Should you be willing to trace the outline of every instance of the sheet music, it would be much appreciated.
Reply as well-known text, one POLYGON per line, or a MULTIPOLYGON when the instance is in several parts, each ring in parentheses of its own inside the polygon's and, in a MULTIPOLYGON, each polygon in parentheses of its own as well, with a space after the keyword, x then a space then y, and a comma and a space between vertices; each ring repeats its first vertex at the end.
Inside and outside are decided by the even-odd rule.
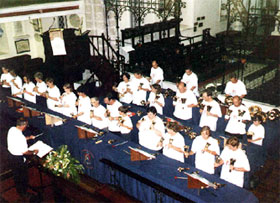
POLYGON ((53 150, 53 148, 46 144, 42 141, 38 140, 40 141, 37 141, 36 143, 29 147, 29 150, 32 151, 37 149, 38 151, 38 152, 37 156, 41 158, 43 157, 51 151, 53 150))
POLYGON ((150 159, 154 159, 157 158, 153 155, 149 153, 139 149, 135 148, 133 148, 129 146, 129 148, 142 154, 145 156, 149 157, 150 159))

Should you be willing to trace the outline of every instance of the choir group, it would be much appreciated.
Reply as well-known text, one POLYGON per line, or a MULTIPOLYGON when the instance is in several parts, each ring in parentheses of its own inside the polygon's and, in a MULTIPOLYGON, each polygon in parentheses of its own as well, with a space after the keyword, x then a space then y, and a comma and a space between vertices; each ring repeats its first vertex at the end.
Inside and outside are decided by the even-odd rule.
MULTIPOLYGON (((245 85, 242 81, 238 80, 236 76, 232 75, 225 89, 225 95, 233 97, 233 105, 230 106, 225 117, 228 122, 225 130, 230 136, 221 154, 219 145, 217 140, 211 137, 211 132, 216 131, 218 118, 222 116, 221 109, 219 103, 214 99, 211 91, 207 90, 202 93, 202 101, 200 105, 200 111, 201 115, 199 125, 201 128, 201 134, 194 139, 190 151, 185 150, 185 144, 184 137, 179 133, 180 129, 176 122, 170 122, 165 126, 158 114, 162 115, 165 104, 164 96, 161 92, 164 78, 163 70, 159 67, 156 61, 153 61, 150 76, 147 80, 140 71, 136 71, 132 80, 127 72, 122 75, 122 81, 116 86, 111 89, 119 94, 109 93, 105 96, 104 101, 106 108, 102 105, 97 97, 89 98, 83 86, 80 86, 77 90, 77 97, 70 84, 66 84, 62 87, 64 91, 62 95, 52 78, 47 78, 43 81, 43 73, 37 72, 34 76, 36 83, 35 85, 29 75, 24 75, 23 80, 12 70, 2 67, 1 83, 2 89, 11 91, 12 96, 23 98, 28 101, 35 103, 38 96, 45 97, 47 102, 47 107, 52 110, 77 119, 90 125, 116 133, 129 140, 133 124, 128 114, 128 108, 121 103, 131 104, 130 103, 142 106, 148 106, 146 115, 137 122, 136 126, 139 130, 138 136, 140 145, 152 150, 161 150, 164 155, 168 157, 182 162, 191 155, 195 155, 195 167, 210 174, 214 174, 214 168, 222 165, 221 178, 241 187, 243 187, 244 173, 250 171, 250 166, 246 155, 240 147, 240 138, 246 134, 246 123, 252 119, 248 110, 242 103, 242 98, 247 94, 245 85)), ((173 98, 174 111, 173 115, 179 120, 187 121, 192 119, 192 108, 198 106, 198 99, 199 95, 198 86, 198 76, 189 68, 187 68, 180 82, 177 83, 177 89, 176 94, 173 98)), ((255 116, 249 130, 253 137, 247 141, 261 146, 265 135, 264 128, 261 123, 263 119, 259 116, 255 116)))

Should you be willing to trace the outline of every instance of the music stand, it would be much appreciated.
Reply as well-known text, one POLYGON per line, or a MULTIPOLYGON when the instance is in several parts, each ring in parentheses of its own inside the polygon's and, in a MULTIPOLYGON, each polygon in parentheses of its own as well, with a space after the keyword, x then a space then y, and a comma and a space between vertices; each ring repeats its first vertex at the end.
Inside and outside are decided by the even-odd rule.
POLYGON ((7 96, 8 107, 19 107, 23 105, 24 104, 20 99, 12 97, 7 96))
POLYGON ((45 113, 45 124, 48 125, 54 126, 55 125, 61 125, 63 123, 63 119, 58 116, 52 115, 54 114, 45 113))
POLYGON ((130 149, 131 161, 137 161, 150 160, 155 158, 156 157, 142 150, 135 148, 129 147, 130 149))
POLYGON ((81 139, 88 139, 93 138, 98 136, 98 133, 95 131, 89 128, 87 128, 83 126, 74 126, 77 128, 78 132, 78 138, 81 139))
POLYGON ((24 117, 33 117, 40 116, 41 112, 40 112, 33 108, 25 106, 23 106, 23 113, 24 117))

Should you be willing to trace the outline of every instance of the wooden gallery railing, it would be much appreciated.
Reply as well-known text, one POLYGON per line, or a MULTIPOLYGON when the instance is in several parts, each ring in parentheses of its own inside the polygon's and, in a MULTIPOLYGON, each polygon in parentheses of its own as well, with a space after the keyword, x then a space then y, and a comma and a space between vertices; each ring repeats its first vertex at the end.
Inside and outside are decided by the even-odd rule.
POLYGON ((103 60, 107 60, 114 68, 114 69, 120 73, 122 73, 124 70, 125 60, 124 56, 120 55, 113 47, 109 41, 105 36, 104 34, 103 34, 99 36, 95 35, 90 35, 89 37, 90 47, 90 51, 92 56, 97 56, 103 59, 103 60))

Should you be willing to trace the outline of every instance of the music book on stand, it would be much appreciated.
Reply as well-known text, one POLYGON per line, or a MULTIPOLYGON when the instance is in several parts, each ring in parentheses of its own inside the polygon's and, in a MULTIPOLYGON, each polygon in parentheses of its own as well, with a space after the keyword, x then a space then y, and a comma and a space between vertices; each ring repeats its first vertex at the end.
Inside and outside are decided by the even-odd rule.
POLYGON ((42 141, 38 140, 40 141, 37 141, 36 143, 29 147, 29 151, 30 150, 32 151, 37 149, 38 151, 38 152, 37 156, 41 158, 42 158, 46 155, 53 150, 53 148, 46 144, 42 141))
POLYGON ((204 188, 209 186, 211 187, 215 187, 215 185, 211 182, 208 180, 197 174, 192 174, 185 172, 184 172, 188 177, 188 188, 193 189, 199 189, 204 188))
POLYGON ((40 116, 41 112, 33 108, 25 106, 23 106, 23 113, 24 117, 33 117, 40 116))
POLYGON ((155 156, 148 153, 142 150, 135 148, 129 147, 130 149, 131 161, 139 161, 148 160, 155 159, 155 156))
POLYGON ((60 117, 52 114, 46 113, 45 114, 45 121, 46 125, 50 125, 53 126, 53 125, 57 126, 63 124, 63 119, 60 117))

